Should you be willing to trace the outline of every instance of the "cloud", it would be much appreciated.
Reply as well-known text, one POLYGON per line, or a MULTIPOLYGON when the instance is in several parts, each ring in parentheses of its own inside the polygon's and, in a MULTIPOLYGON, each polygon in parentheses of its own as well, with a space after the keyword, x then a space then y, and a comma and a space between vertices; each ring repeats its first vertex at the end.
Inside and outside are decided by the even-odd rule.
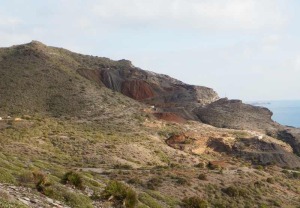
POLYGON ((152 0, 123 0, 118 2, 101 0, 103 1, 97 1, 91 8, 92 13, 103 21, 111 22, 112 24, 121 25, 138 25, 140 24, 156 26, 183 27, 190 27, 200 29, 249 29, 272 28, 277 28, 282 26, 286 20, 277 1, 275 0, 190 0, 162 0, 158 1, 152 0))

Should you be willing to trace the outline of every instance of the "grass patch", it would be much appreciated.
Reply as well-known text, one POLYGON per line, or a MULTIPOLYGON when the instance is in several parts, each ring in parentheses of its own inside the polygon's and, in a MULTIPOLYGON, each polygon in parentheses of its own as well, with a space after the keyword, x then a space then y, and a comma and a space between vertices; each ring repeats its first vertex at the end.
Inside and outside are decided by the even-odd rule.
POLYGON ((79 189, 83 189, 84 188, 83 184, 83 180, 81 175, 78 172, 70 171, 65 174, 64 175, 61 181, 63 184, 67 184, 74 185, 75 187, 79 189))
POLYGON ((135 191, 133 189, 121 182, 115 181, 113 181, 113 180, 109 182, 102 194, 103 198, 106 199, 111 198, 109 197, 114 197, 116 205, 117 204, 122 204, 124 203, 127 208, 134 208, 137 204, 138 200, 137 199, 137 195, 135 191))
POLYGON ((140 201, 144 204, 151 208, 163 208, 163 206, 152 197, 149 194, 145 193, 141 193, 141 195, 140 193, 138 197, 139 201, 140 201))

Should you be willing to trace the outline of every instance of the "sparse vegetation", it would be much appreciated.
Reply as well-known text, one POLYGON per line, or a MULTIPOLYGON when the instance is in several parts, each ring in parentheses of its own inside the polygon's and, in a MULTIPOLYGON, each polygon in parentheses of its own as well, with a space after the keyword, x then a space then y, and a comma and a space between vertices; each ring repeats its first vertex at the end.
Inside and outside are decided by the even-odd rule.
POLYGON ((134 208, 136 206, 137 202, 137 195, 135 191, 133 189, 126 185, 120 182, 116 181, 110 181, 106 187, 102 194, 103 198, 107 199, 110 197, 114 197, 117 203, 122 204, 124 203, 126 207, 130 208, 134 208))
POLYGON ((147 188, 153 190, 155 190, 162 185, 163 180, 161 178, 157 177, 150 179, 147 183, 147 188))
POLYGON ((198 197, 191 197, 183 199, 183 207, 188 208, 208 208, 208 204, 207 201, 204 200, 198 197))
POLYGON ((83 189, 84 185, 83 187, 83 181, 82 177, 78 172, 71 171, 67 172, 63 177, 62 180, 61 180, 63 184, 67 184, 74 185, 76 188, 83 189))

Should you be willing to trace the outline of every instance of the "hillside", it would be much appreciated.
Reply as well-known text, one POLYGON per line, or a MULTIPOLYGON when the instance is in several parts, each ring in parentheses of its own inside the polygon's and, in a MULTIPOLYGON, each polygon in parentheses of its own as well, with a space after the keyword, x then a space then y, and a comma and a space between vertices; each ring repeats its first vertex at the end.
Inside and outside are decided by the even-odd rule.
POLYGON ((297 207, 300 203, 300 158, 295 154, 299 152, 299 129, 284 127, 271 120, 272 113, 267 109, 247 105, 235 100, 219 99, 217 93, 206 87, 189 85, 168 76, 145 71, 132 65, 130 61, 125 60, 115 61, 105 58, 78 54, 64 49, 48 46, 36 41, 26 44, 0 49, 0 207, 133 207, 146 208, 179 207, 297 207))

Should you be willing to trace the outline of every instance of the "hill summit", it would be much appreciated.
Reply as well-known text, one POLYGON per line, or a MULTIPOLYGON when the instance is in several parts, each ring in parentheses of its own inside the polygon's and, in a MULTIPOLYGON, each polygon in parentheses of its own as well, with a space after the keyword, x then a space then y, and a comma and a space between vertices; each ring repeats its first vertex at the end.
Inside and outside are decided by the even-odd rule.
POLYGON ((32 41, 32 43, 0 49, 0 69, 1 76, 0 85, 2 102, 0 104, 0 110, 10 111, 10 113, 16 113, 22 111, 33 112, 31 111, 48 112, 54 114, 71 114, 75 112, 80 113, 93 110, 91 105, 97 105, 97 97, 101 95, 101 91, 105 91, 104 87, 123 94, 129 97, 142 102, 153 105, 167 111, 175 111, 186 119, 197 119, 192 112, 194 108, 210 103, 218 99, 218 96, 211 88, 189 85, 168 76, 142 70, 132 65, 130 61, 126 60, 114 61, 106 58, 77 54, 61 48, 49 47, 37 41, 32 41), (91 95, 97 87, 99 92, 91 95))

